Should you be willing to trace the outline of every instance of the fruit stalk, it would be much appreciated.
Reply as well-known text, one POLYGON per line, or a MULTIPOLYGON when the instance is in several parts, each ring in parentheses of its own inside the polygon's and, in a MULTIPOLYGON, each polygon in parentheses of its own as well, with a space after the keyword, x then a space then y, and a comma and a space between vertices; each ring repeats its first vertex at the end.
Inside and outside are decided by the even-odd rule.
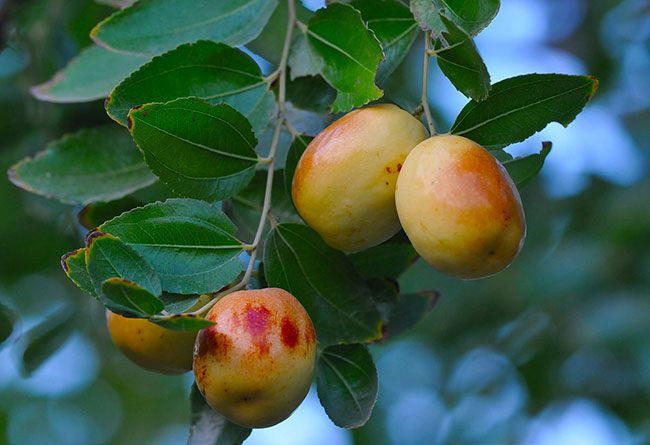
POLYGON ((421 104, 425 115, 430 136, 433 136, 437 134, 428 99, 428 88, 429 68, 431 52, 431 32, 426 30, 424 38, 424 45, 422 69, 422 83, 421 104))

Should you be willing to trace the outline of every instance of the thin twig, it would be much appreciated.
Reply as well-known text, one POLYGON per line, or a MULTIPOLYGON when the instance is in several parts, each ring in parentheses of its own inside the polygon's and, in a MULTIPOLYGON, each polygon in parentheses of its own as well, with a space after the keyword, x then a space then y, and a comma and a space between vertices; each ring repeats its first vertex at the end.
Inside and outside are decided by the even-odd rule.
POLYGON ((429 69, 431 45, 431 31, 425 31, 425 48, 423 53, 422 74, 422 89, 421 102, 427 122, 430 135, 433 136, 436 134, 436 130, 429 104, 428 97, 428 85, 429 69))

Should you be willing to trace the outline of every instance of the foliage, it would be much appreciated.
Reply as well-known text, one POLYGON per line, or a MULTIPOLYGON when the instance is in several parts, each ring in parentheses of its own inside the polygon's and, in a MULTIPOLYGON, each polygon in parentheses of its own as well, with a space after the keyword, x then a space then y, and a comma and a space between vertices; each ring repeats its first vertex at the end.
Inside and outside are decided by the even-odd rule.
MULTIPOLYGON (((11 181, 21 188, 69 204, 85 205, 79 216, 91 230, 84 246, 62 257, 64 273, 84 292, 96 297, 106 308, 126 316, 147 318, 170 329, 198 330, 209 325, 202 309, 192 310, 168 295, 222 294, 257 282, 286 289, 302 302, 315 324, 320 348, 317 372, 318 395, 333 423, 346 428, 359 428, 370 419, 379 386, 374 361, 366 344, 400 335, 420 322, 438 302, 439 293, 403 293, 387 284, 404 274, 417 258, 408 241, 399 236, 364 252, 346 255, 327 246, 313 230, 301 223, 291 204, 290 191, 294 170, 312 135, 301 134, 301 121, 287 104, 308 112, 313 121, 384 99, 383 85, 401 64, 419 35, 426 39, 424 63, 432 56, 451 83, 471 100, 460 113, 449 132, 470 138, 494 152, 519 187, 535 178, 551 148, 546 143, 540 153, 512 159, 500 149, 531 136, 553 121, 568 126, 594 94, 599 84, 593 77, 558 74, 526 74, 490 84, 490 75, 472 39, 491 22, 499 8, 499 1, 412 0, 409 7, 396 0, 353 0, 350 4, 334 3, 311 14, 288 0, 201 1, 191 6, 177 0, 141 0, 107 16, 90 32, 93 42, 52 79, 31 89, 34 96, 41 101, 79 103, 106 97, 105 111, 117 124, 80 130, 50 144, 38 155, 20 161, 8 170, 11 181), (267 58, 276 68, 267 74, 241 45, 267 58), (95 219, 91 210, 105 203, 116 207, 95 219), (280 155, 282 137, 291 136, 285 163, 280 155), (154 186, 167 187, 164 191, 145 196, 154 186), (311 99, 298 98, 305 89, 311 99)), ((250 434, 211 411, 193 387, 190 443, 241 443, 250 434)), ((26 373, 34 371, 69 335, 69 318, 58 316, 26 334, 31 339, 22 356, 26 373)), ((0 305, 0 342, 12 334, 12 312, 0 305)), ((431 123, 427 98, 419 107, 431 123)), ((429 78, 422 78, 424 92, 429 78)))

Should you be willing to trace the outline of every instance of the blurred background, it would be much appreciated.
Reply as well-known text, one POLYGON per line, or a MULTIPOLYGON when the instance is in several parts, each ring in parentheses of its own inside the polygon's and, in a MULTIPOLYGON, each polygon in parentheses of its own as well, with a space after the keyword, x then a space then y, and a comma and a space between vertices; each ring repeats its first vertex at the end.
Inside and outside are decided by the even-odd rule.
MULTIPOLYGON (((507 149, 516 155, 539 150, 544 139, 555 143, 542 174, 523 191, 529 233, 524 250, 512 267, 493 278, 471 282, 447 279, 418 261, 400 282, 403 292, 437 288, 444 295, 430 316, 418 328, 388 343, 372 346, 380 378, 379 399, 370 423, 352 433, 332 426, 313 392, 289 420, 276 427, 254 432, 247 443, 288 445, 417 444, 629 445, 650 443, 650 179, 647 174, 650 151, 650 3, 646 0, 504 0, 496 20, 476 40, 494 81, 519 74, 534 72, 590 73, 600 78, 600 91, 588 107, 567 130, 555 123, 530 140, 507 149)), ((101 444, 174 445, 187 442, 188 396, 192 376, 164 377, 141 370, 117 353, 106 334, 102 309, 68 282, 59 266, 60 255, 80 245, 74 209, 19 190, 0 178, 0 301, 19 315, 17 331, 0 349, 0 444, 97 445, 101 444), (21 347, 20 334, 62 305, 75 316, 75 331, 58 350, 29 378, 21 376, 18 363, 21 347)), ((89 28, 114 10, 91 0, 0 0, 0 171, 43 148, 50 141, 79 128, 109 122, 100 101, 78 105, 61 105, 38 102, 29 95, 28 88, 49 78, 89 42, 89 28)), ((404 102, 418 100, 421 46, 419 41, 403 65, 384 87, 389 98, 404 102)), ((447 128, 466 100, 433 68, 430 95, 440 126, 447 128)), ((307 7, 318 8, 322 2, 309 0, 307 7)))

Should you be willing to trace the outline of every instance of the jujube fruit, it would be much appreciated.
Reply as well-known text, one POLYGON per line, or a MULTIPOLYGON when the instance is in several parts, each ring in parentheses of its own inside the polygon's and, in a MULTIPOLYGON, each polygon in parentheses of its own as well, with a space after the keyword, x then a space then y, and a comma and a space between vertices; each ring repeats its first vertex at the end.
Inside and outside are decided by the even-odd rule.
POLYGON ((192 355, 196 332, 173 331, 157 325, 145 319, 124 317, 107 310, 107 323, 109 333, 114 343, 126 357, 141 367, 151 371, 167 374, 182 374, 192 369, 192 355))
POLYGON ((205 318, 217 323, 199 332, 194 351, 194 373, 197 386, 211 407, 231 421, 244 427, 257 428, 272 426, 286 419, 302 401, 308 392, 313 377, 316 355, 316 338, 312 321, 299 301, 288 292, 277 288, 238 291, 224 297, 215 304, 205 318))
POLYGON ((395 183, 405 158, 412 148, 428 136, 421 122, 405 111, 392 104, 383 104, 363 108, 350 112, 326 128, 311 142, 302 156, 295 171, 292 188, 292 197, 299 214, 328 244, 337 249, 351 252, 364 250, 381 243, 399 231, 400 225, 395 206, 395 183))
POLYGON ((463 136, 441 135, 427 139, 414 148, 405 161, 397 182, 396 195, 396 206, 402 226, 416 250, 430 265, 444 273, 468 279, 484 277, 497 273, 509 265, 517 255, 523 243, 526 229, 523 208, 517 189, 503 166, 481 146, 463 136))

